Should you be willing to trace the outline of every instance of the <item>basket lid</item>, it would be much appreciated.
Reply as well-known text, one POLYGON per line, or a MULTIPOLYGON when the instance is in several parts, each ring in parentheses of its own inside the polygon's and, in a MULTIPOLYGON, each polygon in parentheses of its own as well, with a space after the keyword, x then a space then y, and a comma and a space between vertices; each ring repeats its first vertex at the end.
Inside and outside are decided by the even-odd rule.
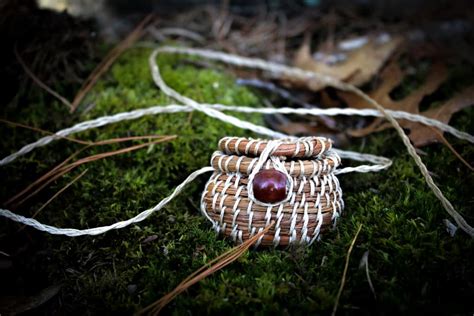
MULTIPOLYGON (((322 155, 332 148, 332 140, 322 137, 302 137, 304 138, 282 139, 280 144, 272 155, 290 158, 304 158, 317 157, 322 155)), ((258 157, 266 147, 269 140, 256 139, 239 137, 224 137, 219 142, 219 146, 220 150, 227 154, 258 157)))

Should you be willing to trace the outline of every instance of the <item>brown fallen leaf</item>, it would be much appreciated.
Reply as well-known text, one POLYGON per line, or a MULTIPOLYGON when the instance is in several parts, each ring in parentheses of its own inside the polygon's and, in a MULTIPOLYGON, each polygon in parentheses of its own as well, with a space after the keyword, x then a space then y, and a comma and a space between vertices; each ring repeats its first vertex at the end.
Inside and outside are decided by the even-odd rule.
MULTIPOLYGON (((434 114, 432 109, 422 113, 419 110, 419 106, 424 97, 431 94, 436 91, 439 87, 447 78, 447 71, 444 65, 440 63, 435 63, 431 68, 424 83, 417 89, 403 98, 398 100, 393 100, 389 93, 401 83, 405 75, 395 61, 386 67, 382 72, 380 76, 381 81, 378 87, 367 94, 387 109, 404 111, 415 114, 419 114, 432 117, 438 111, 445 112, 441 109, 447 105, 442 105, 434 114)), ((415 146, 419 147, 429 144, 438 139, 436 135, 432 135, 432 130, 420 124, 403 120, 399 122, 403 128, 410 129, 409 136, 415 146), (417 132, 417 128, 425 128, 422 133, 417 132)), ((362 137, 377 131, 383 130, 392 126, 380 118, 376 118, 372 123, 363 128, 349 131, 349 135, 357 137, 362 137)), ((348 106, 355 108, 371 108, 371 105, 356 95, 346 92, 338 92, 338 95, 346 102, 348 106)), ((452 107, 457 109, 451 113, 449 117, 445 117, 443 122, 448 123, 451 115, 460 109, 450 105, 448 108, 452 107)), ((457 99, 452 101, 457 104, 459 100, 457 99)))
MULTIPOLYGON (((450 120, 453 114, 467 107, 474 105, 474 85, 471 85, 456 94, 450 99, 441 105, 427 110, 421 113, 421 115, 432 118, 447 124, 450 120)), ((401 122, 404 128, 410 129, 410 134, 409 136, 414 145, 418 147, 424 146, 434 142, 442 141, 439 136, 443 134, 433 133, 432 128, 419 123, 408 121, 401 122)))
MULTIPOLYGON (((397 36, 382 40, 376 36, 366 37, 366 43, 356 48, 344 52, 344 60, 330 64, 323 61, 319 61, 313 58, 310 49, 310 41, 306 39, 296 54, 294 60, 294 65, 302 69, 322 74, 331 76, 340 80, 359 86, 371 80, 379 71, 392 54, 396 51, 403 41, 402 37, 397 36)), ((311 80, 302 82, 299 78, 285 78, 283 79, 293 85, 302 86, 310 89, 314 91, 318 91, 325 87, 321 82, 311 80)), ((333 55, 338 53, 332 52, 333 55)))
POLYGON ((320 93, 320 104, 327 108, 338 107, 342 106, 341 105, 341 101, 336 99, 332 98, 326 90, 322 90, 320 93))
MULTIPOLYGON (((390 94, 402 81, 405 76, 397 63, 391 63, 381 72, 380 77, 381 82, 377 88, 367 94, 371 97, 382 104, 386 108, 407 111, 414 113, 418 113, 419 104, 425 96, 429 95, 436 91, 439 87, 447 78, 447 71, 444 65, 440 63, 435 63, 431 68, 424 83, 417 89, 405 97, 399 100, 393 100, 390 94)), ((372 106, 359 97, 349 92, 339 92, 338 94, 350 107, 357 108, 369 108, 372 106)))

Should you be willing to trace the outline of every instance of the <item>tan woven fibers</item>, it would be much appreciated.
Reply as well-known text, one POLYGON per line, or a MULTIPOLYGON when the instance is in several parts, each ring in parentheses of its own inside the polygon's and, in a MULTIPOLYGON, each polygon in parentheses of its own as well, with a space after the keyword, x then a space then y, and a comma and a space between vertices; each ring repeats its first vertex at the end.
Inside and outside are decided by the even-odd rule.
MULTIPOLYGON (((331 173, 336 167, 340 165, 340 159, 337 155, 324 156, 323 159, 299 160, 293 160, 286 162, 284 162, 285 168, 291 176, 298 177, 304 175, 310 177, 331 173)), ((220 152, 216 152, 211 159, 211 166, 220 171, 226 173, 239 172, 248 175, 252 172, 258 158, 233 155, 225 155, 220 152)))
MULTIPOLYGON (((276 156, 282 156, 298 158, 305 157, 310 157, 326 151, 332 148, 332 142, 328 139, 320 137, 307 137, 296 140, 283 140, 282 143, 273 154, 276 156), (312 150, 308 152, 304 150, 308 147, 306 146, 313 146, 312 150)), ((219 142, 219 146, 220 150, 228 154, 244 154, 248 156, 259 156, 265 148, 268 142, 268 140, 232 137, 224 137, 219 142)))
POLYGON ((219 143, 220 150, 211 157, 211 164, 215 171, 207 183, 202 196, 201 207, 203 212, 214 224, 214 229, 237 242, 243 242, 265 228, 273 219, 277 224, 259 239, 258 245, 267 246, 286 246, 292 244, 310 244, 319 238, 320 234, 333 225, 343 209, 342 191, 334 172, 341 162, 337 154, 331 151, 332 143, 329 139, 317 137, 308 137, 291 140, 278 141, 268 158, 260 157, 269 141, 232 137, 225 137, 219 143), (250 175, 264 169, 276 169, 278 164, 292 181, 292 190, 287 192, 287 200, 271 205, 256 200, 248 190, 250 175), (260 158, 265 159, 259 170, 254 170, 260 158))

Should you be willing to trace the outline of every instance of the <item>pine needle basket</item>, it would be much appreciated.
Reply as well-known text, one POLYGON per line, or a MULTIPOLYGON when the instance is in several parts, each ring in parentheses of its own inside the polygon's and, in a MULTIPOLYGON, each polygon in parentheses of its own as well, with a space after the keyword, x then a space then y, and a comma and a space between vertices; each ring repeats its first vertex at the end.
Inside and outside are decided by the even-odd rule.
POLYGON ((335 224, 344 207, 340 185, 334 172, 341 162, 340 157, 332 150, 332 140, 321 137, 308 137, 273 141, 267 140, 232 137, 225 137, 219 141, 219 150, 212 155, 211 162, 214 172, 207 183, 203 192, 201 202, 201 211, 213 224, 216 231, 241 243, 262 231, 274 220, 275 225, 257 241, 256 246, 286 246, 294 244, 310 245, 319 238, 320 234, 335 224), (268 182, 285 181, 280 201, 269 200, 265 197, 275 192, 268 188, 268 182))

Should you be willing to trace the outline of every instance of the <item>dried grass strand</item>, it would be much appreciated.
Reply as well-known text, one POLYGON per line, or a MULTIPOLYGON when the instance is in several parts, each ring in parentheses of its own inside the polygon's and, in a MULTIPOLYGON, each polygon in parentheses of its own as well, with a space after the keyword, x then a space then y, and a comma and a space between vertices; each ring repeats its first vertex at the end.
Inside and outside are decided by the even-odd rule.
POLYGON ((118 138, 96 143, 99 144, 109 144, 126 141, 133 139, 134 140, 146 138, 159 138, 158 140, 145 143, 116 150, 89 156, 78 160, 69 164, 66 163, 90 146, 86 146, 69 157, 64 161, 31 184, 26 188, 5 203, 6 204, 11 204, 11 203, 27 193, 33 188, 43 182, 43 184, 24 198, 15 204, 15 207, 23 203, 39 192, 50 183, 77 167, 83 164, 109 157, 133 151, 155 144, 175 139, 177 135, 172 135, 170 136, 159 136, 155 137, 143 136, 120 138, 118 138))
POLYGON ((227 251, 203 266, 194 272, 180 283, 174 290, 165 295, 157 301, 144 308, 144 309, 138 312, 137 315, 147 314, 152 315, 158 315, 162 309, 178 295, 189 288, 191 286, 217 271, 225 267, 239 258, 268 231, 276 223, 273 221, 261 231, 243 243, 227 251))
POLYGON ((467 162, 461 155, 461 154, 457 152, 457 151, 449 142, 440 131, 439 132, 436 128, 430 127, 433 131, 448 148, 466 167, 472 171, 474 171, 474 167, 467 162))
MULTIPOLYGON (((20 127, 23 128, 42 133, 50 135, 55 135, 55 133, 42 129, 15 122, 0 118, 0 122, 4 122, 3 123, 12 125, 16 127, 20 127)), ((65 136, 60 136, 58 137, 63 138, 72 142, 79 143, 79 144, 88 145, 92 144, 92 142, 86 141, 81 140, 65 136)))
POLYGON ((67 167, 69 168, 59 169, 57 173, 53 173, 51 178, 47 179, 46 180, 46 181, 33 191, 28 194, 28 195, 18 202, 14 204, 14 208, 17 208, 31 198, 40 192, 51 183, 64 175, 74 169, 74 167, 67 167))
POLYGON ((69 161, 75 157, 80 153, 89 147, 87 146, 78 150, 52 169, 30 184, 24 189, 14 196, 5 202, 3 203, 6 205, 14 203, 17 200, 37 185, 44 181, 53 176, 55 172, 62 167, 69 161))
POLYGON ((164 137, 158 140, 145 143, 124 148, 118 150, 112 151, 107 152, 89 156, 81 159, 70 164, 62 168, 66 168, 70 166, 72 167, 76 167, 83 164, 113 156, 120 154, 126 153, 152 145, 171 140, 176 138, 176 136, 167 136, 169 137, 164 137))
POLYGON ((82 86, 76 95, 71 105, 70 113, 75 111, 89 91, 91 90, 98 80, 111 66, 122 53, 127 49, 143 35, 143 31, 146 25, 150 23, 154 18, 153 14, 149 14, 137 25, 129 35, 110 51, 89 76, 84 82, 82 86))
POLYGON ((360 224, 356 233, 351 243, 346 255, 346 259, 340 285, 336 298, 332 313, 332 316, 335 316, 337 311, 338 306, 344 287, 346 279, 347 271, 348 269, 350 256, 353 248, 363 225, 361 224, 360 224))
MULTIPOLYGON (((81 178, 88 170, 89 169, 86 169, 68 183, 58 191, 40 207, 31 217, 31 218, 35 218, 41 211, 55 199, 67 189, 81 178)), ((19 232, 23 230, 26 226, 27 225, 23 225, 18 231, 19 232)))
POLYGON ((62 96, 44 83, 32 72, 21 57, 17 50, 16 46, 15 45, 14 52, 15 56, 18 61, 27 75, 40 87, 60 101, 64 104, 71 110, 72 110, 73 106, 66 98, 62 96))

